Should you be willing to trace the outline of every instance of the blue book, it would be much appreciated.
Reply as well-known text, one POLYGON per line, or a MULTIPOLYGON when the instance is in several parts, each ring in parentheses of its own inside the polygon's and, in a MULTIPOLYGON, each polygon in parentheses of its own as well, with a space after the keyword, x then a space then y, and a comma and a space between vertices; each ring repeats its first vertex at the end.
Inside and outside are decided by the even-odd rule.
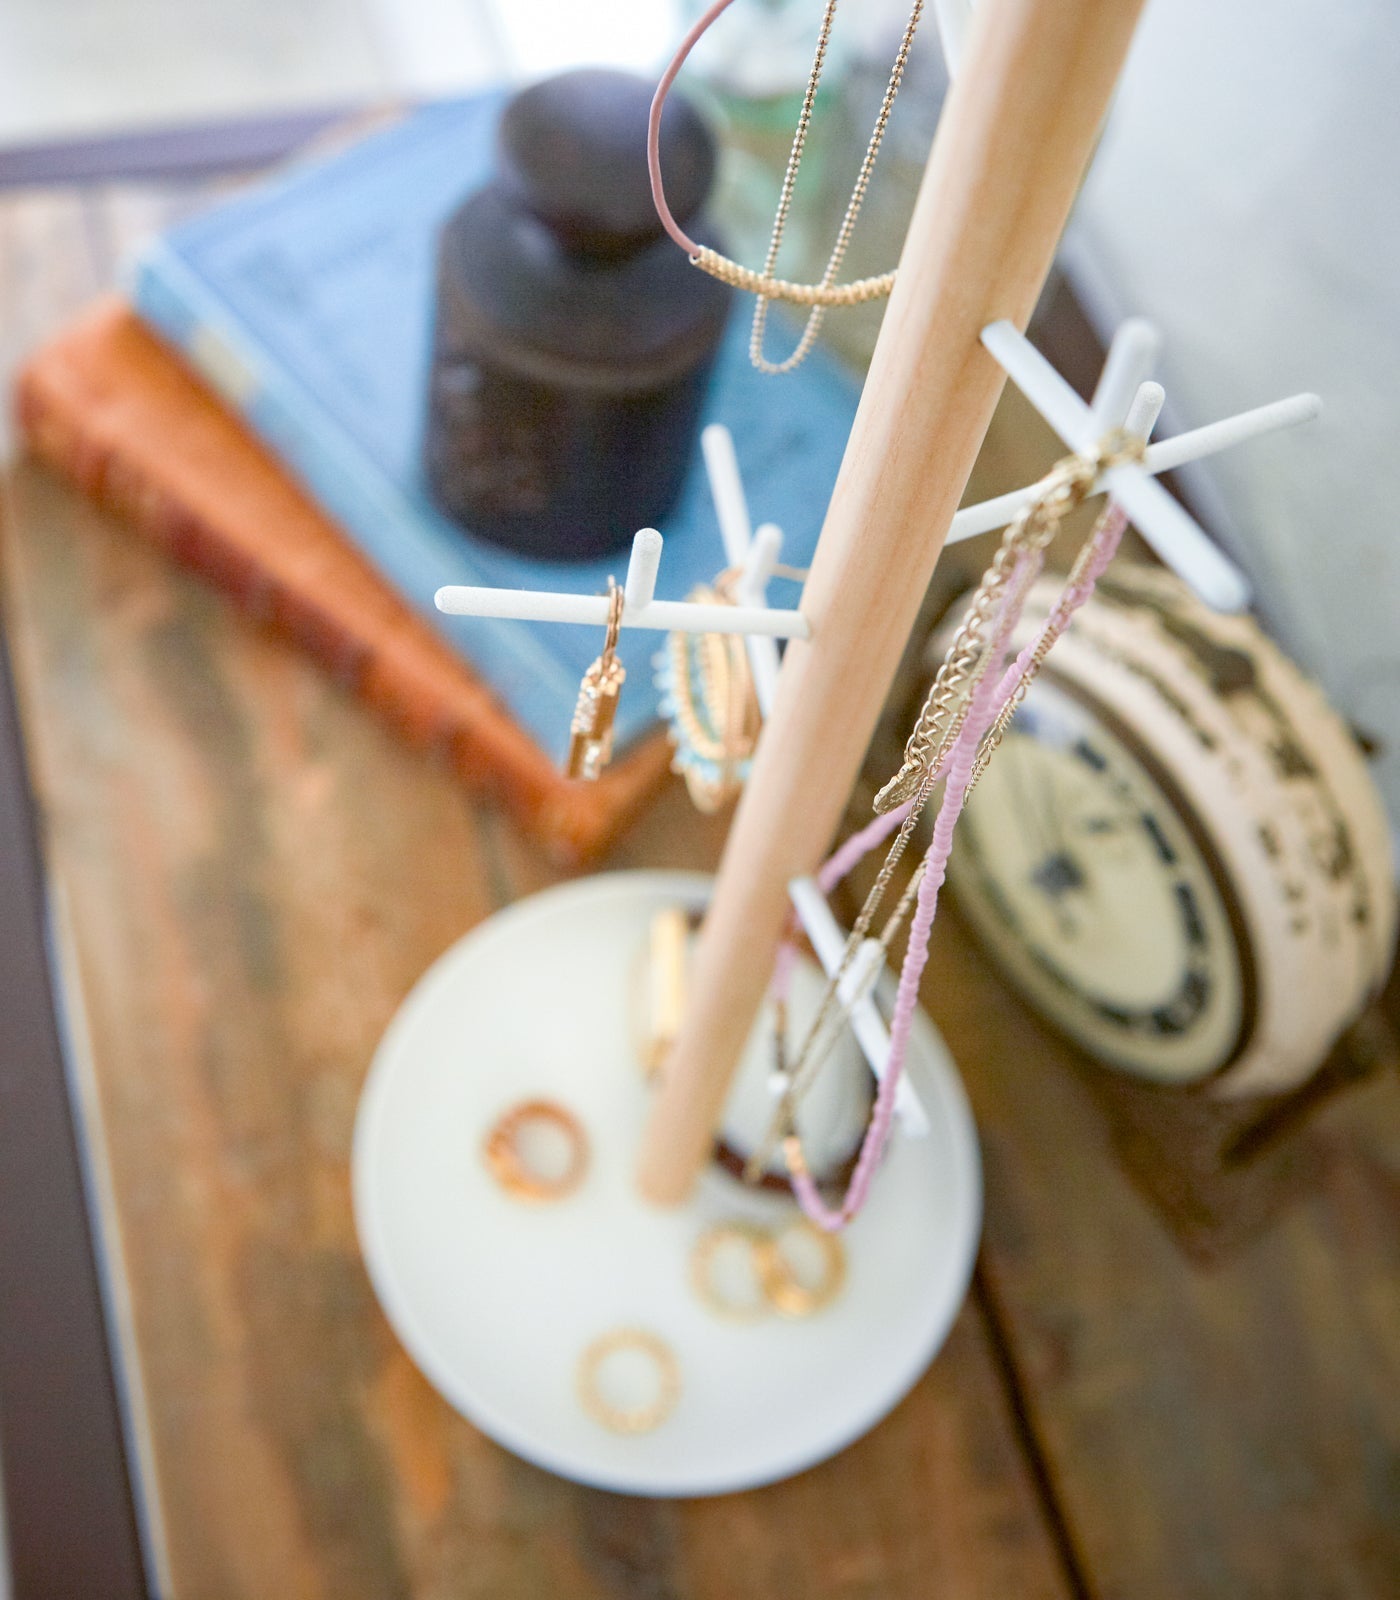
MULTIPOLYGON (((431 106, 340 154, 306 163, 173 229, 147 249, 136 262, 133 290, 138 311, 248 422, 403 596, 451 643, 547 752, 562 757, 581 674, 600 649, 601 634, 583 627, 443 616, 432 605, 438 586, 460 584, 602 593, 610 575, 623 576, 627 554, 568 565, 524 559, 462 532, 428 498, 420 462, 433 317, 436 235, 444 218, 489 175, 502 92, 431 106)), ((747 305, 738 303, 712 377, 706 417, 732 429, 755 521, 772 520, 784 528, 784 561, 805 566, 814 547, 855 411, 859 388, 830 358, 816 352, 796 374, 775 379, 753 371, 747 359, 747 305)), ((666 539, 657 598, 680 599, 723 567, 724 556, 698 450, 681 499, 660 529, 666 539)), ((654 723, 658 703, 648 664, 660 637, 630 631, 620 651, 629 676, 619 709, 618 738, 623 744, 654 723)), ((795 604, 796 590, 778 579, 772 603, 795 604)))

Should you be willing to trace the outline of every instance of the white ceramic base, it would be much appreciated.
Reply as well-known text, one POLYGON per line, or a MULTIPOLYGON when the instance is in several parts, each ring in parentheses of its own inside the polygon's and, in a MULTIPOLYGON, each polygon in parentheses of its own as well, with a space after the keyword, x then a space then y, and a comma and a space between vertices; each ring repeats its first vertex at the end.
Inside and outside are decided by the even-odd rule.
MULTIPOLYGON (((390 1321, 425 1375, 464 1416, 512 1452, 568 1478, 620 1492, 684 1497, 732 1491, 776 1480, 831 1456, 877 1423, 913 1385, 939 1348, 967 1290, 980 1224, 980 1172, 975 1130, 956 1072, 936 1031, 920 1017, 908 1063, 932 1125, 927 1137, 896 1136, 865 1209, 845 1235, 849 1277, 838 1300, 808 1320, 723 1321, 690 1288, 690 1247, 706 1224, 737 1216, 769 1220, 792 1212, 790 1200, 751 1192, 715 1168, 685 1207, 663 1211, 640 1200, 632 1178, 650 1093, 633 1054, 629 990, 653 912, 667 904, 703 905, 710 879, 689 873, 627 873, 576 881, 516 904, 461 939, 421 979, 384 1034, 357 1116, 353 1176, 356 1219, 371 1278, 390 1321), (528 1207, 505 1197, 481 1162, 482 1136, 505 1107, 528 1097, 558 1098, 583 1120, 592 1143, 590 1169, 580 1189, 559 1204, 528 1207), (655 1331, 674 1349, 681 1369, 682 1395, 670 1418, 649 1434, 618 1436, 582 1409, 575 1390, 579 1353, 601 1334, 624 1325, 655 1331)), ((763 1071, 763 1042, 756 1029, 751 1070, 763 1071)))

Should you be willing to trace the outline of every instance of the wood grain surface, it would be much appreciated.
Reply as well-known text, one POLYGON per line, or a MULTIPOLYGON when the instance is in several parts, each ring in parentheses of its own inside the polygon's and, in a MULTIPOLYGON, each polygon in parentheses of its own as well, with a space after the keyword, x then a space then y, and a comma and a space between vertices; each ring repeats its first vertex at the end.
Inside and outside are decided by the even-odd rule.
MULTIPOLYGON (((6 611, 54 873, 70 912, 71 958, 85 1010, 86 1115, 106 1180, 105 1236, 129 1324, 124 1356, 143 1425, 145 1487, 174 1596, 221 1596, 810 1595, 1065 1595, 1067 1586, 977 1307, 965 1313, 942 1359, 887 1426, 833 1463, 762 1494, 675 1506, 578 1490, 513 1459, 459 1420, 418 1375, 383 1321, 359 1259, 349 1204, 349 1146, 358 1091, 380 1032, 423 968, 468 927, 554 875, 497 817, 476 809, 449 778, 395 745, 334 685, 36 467, 22 463, 10 478, 4 545, 6 611)), ((160 196, 143 192, 18 197, 0 211, 0 284, 22 286, 31 338, 52 328, 111 272, 109 251, 161 214, 160 196)), ((673 788, 609 864, 711 865, 724 823, 697 819, 673 788)))
MULTIPOLYGON (((655 1504, 578 1489, 511 1458, 459 1419, 417 1374, 378 1311, 356 1248, 349 1202, 349 1143, 358 1091, 381 1030, 422 969, 466 928, 555 875, 506 825, 385 734, 334 685, 35 467, 20 464, 8 484, 3 544, 5 614, 55 879, 66 904, 82 1099, 163 1587, 179 1600, 581 1597, 835 1597, 1380 1598, 1400 1592, 1400 1093, 1388 1079, 1340 1100, 1324 1117, 1315 1183, 1270 1232, 1209 1275, 1189 1266, 1113 1164, 1102 1124, 1058 1045, 1001 989, 951 918, 940 919, 926 1000, 966 1074, 987 1154, 987 1237, 973 1295, 931 1372, 880 1429, 835 1460, 775 1488, 710 1501, 655 1504)), ((6 365, 111 278, 115 253, 190 194, 114 189, 17 195, 0 206, 0 290, 6 365)), ((629 834, 607 865, 712 865, 726 819, 698 819, 675 788, 629 834)), ((1004 488, 1054 453, 1013 400, 1004 407, 973 489, 1004 488)))

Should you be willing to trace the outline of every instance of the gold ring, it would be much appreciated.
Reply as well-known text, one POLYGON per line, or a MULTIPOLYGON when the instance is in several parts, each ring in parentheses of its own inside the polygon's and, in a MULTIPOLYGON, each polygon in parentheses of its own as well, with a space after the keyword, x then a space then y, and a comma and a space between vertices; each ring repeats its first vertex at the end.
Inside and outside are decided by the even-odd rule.
POLYGON ((692 1251, 690 1265, 692 1285, 700 1299, 718 1315, 732 1320, 749 1321, 764 1316, 769 1308, 768 1293, 759 1267, 760 1251, 771 1239, 766 1229, 737 1219, 713 1225, 702 1232, 692 1251), (712 1268, 718 1252, 730 1241, 737 1241, 747 1247, 753 1269, 756 1293, 750 1302, 736 1300, 723 1294, 715 1283, 712 1268))
POLYGON ((504 1112, 489 1131, 484 1142, 484 1157, 489 1170, 502 1188, 515 1199, 534 1202, 557 1201, 577 1188, 585 1173, 588 1160, 588 1139, 581 1124, 574 1114, 555 1102, 540 1099, 521 1102, 504 1112), (558 1177, 545 1176, 529 1167, 520 1149, 519 1136, 530 1123, 545 1124, 562 1132, 569 1144, 569 1158, 564 1170, 558 1177))
POLYGON ((577 1373, 577 1391, 582 1406, 597 1421, 611 1431, 622 1434, 638 1434, 656 1429, 674 1409, 680 1394, 680 1373, 676 1358, 670 1347, 658 1336, 642 1329, 622 1328, 603 1335, 588 1346, 580 1357, 577 1373), (656 1399, 641 1405, 621 1406, 605 1398, 599 1387, 601 1368, 613 1356, 622 1352, 634 1352, 645 1356, 656 1370, 656 1399))
POLYGON ((818 1228, 805 1217, 796 1219, 756 1244, 756 1260, 764 1291, 771 1305, 782 1315, 795 1318, 809 1316, 832 1302, 839 1293, 845 1281, 846 1269, 844 1248, 837 1237, 818 1228), (809 1286, 800 1279, 782 1248, 782 1240, 797 1232, 813 1238, 820 1246, 825 1261, 822 1279, 814 1286, 809 1286))

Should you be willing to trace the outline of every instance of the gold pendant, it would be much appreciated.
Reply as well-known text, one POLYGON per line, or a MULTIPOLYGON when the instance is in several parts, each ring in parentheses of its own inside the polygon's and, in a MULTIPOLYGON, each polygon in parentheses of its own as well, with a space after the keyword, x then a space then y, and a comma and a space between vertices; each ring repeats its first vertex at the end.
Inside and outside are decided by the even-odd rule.
POLYGON ((616 715, 621 689, 626 677, 625 670, 612 651, 606 651, 589 666, 583 678, 571 724, 571 737, 566 766, 567 777, 595 781, 611 758, 616 715))

